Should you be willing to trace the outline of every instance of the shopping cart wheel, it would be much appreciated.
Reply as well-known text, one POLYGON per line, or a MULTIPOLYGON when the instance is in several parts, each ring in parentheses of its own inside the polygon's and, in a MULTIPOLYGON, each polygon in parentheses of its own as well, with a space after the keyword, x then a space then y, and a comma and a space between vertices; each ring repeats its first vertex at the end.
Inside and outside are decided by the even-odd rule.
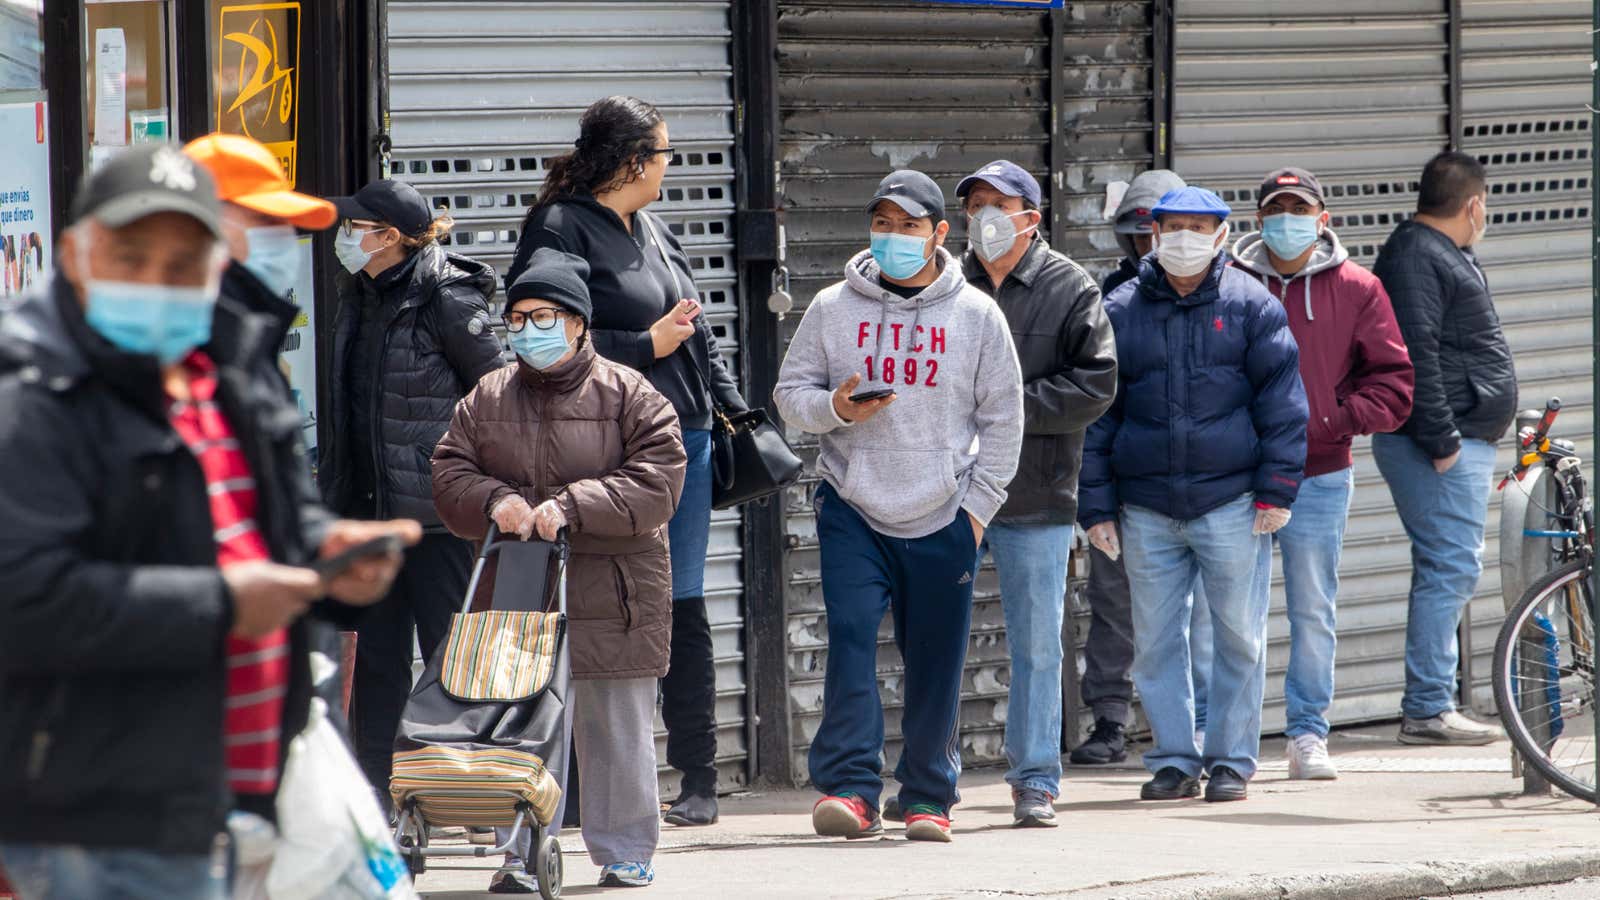
POLYGON ((562 895, 563 863, 559 841, 555 836, 546 835, 539 843, 533 859, 529 861, 530 874, 534 875, 541 897, 545 900, 556 900, 562 895))
POLYGON ((421 849, 412 835, 408 834, 401 837, 398 843, 400 851, 405 859, 408 871, 413 878, 426 872, 426 861, 421 849))

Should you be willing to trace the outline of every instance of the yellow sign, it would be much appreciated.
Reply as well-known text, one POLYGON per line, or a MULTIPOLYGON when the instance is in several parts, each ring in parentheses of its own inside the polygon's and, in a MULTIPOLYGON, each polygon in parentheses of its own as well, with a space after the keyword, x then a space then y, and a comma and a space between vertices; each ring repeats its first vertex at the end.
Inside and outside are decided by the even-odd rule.
POLYGON ((222 6, 216 18, 219 39, 216 48, 216 119, 218 131, 245 135, 262 143, 277 156, 292 186, 296 181, 301 3, 295 2, 222 6))

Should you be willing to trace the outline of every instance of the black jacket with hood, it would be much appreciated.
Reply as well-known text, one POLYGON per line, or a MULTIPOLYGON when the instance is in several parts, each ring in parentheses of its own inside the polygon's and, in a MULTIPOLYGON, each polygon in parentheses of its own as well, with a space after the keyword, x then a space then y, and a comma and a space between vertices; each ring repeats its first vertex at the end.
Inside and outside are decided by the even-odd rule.
POLYGON ((676 272, 676 285, 682 296, 675 292, 673 275, 663 264, 661 251, 650 238, 650 229, 636 226, 631 234, 617 214, 587 195, 562 197, 534 211, 525 226, 506 279, 507 287, 523 272, 536 249, 549 246, 584 258, 590 265, 589 289, 594 308, 590 326, 596 351, 604 357, 639 371, 673 404, 684 430, 708 430, 711 426, 713 401, 734 412, 748 408, 722 361, 716 338, 702 313, 695 321, 696 333, 669 356, 657 360, 649 328, 685 297, 697 297, 691 260, 663 220, 644 210, 636 214, 636 220, 648 217, 665 244, 665 254, 676 272))
POLYGON ((1112 405, 1117 387, 1116 340, 1093 278, 1081 267, 1034 236, 1030 248, 997 289, 972 250, 963 257, 967 281, 994 297, 1006 318, 1021 367, 1024 384, 1025 433, 1017 473, 1008 486, 1008 497, 995 520, 1007 524, 1071 524, 1076 520, 1078 478, 1086 429, 1112 405))
MULTIPOLYGON (((191 853, 209 852, 229 810, 222 739, 226 676, 224 646, 233 618, 232 600, 218 569, 206 480, 197 462, 169 423, 158 367, 150 358, 122 354, 88 327, 70 285, 58 275, 47 293, 34 294, 0 318, 0 513, 0 566, 8 581, 0 596, 0 797, 5 798, 0 839, 191 853)), ((205 351, 219 368, 219 401, 258 481, 258 525, 275 561, 300 565, 312 556, 332 518, 318 504, 306 470, 299 412, 288 400, 276 358, 290 319, 239 296, 238 286, 260 283, 233 267, 205 351)), ((326 646, 327 630, 303 617, 290 628, 292 669, 284 710, 282 751, 306 721, 311 693, 310 648, 326 646)))
POLYGON ((340 277, 330 374, 332 408, 319 457, 318 476, 327 504, 339 513, 417 519, 428 531, 443 532, 432 498, 431 456, 459 401, 484 375, 503 366, 502 347, 490 324, 489 301, 495 290, 494 272, 488 265, 447 252, 437 244, 427 244, 400 265, 374 279, 364 274, 340 277), (365 374, 349 371, 356 341, 372 339, 374 352, 360 356, 371 366, 365 374), (363 334, 362 303, 377 302, 378 312, 370 327, 381 329, 379 334, 363 334), (354 495, 365 474, 377 490, 371 501, 354 495), (355 422, 369 423, 370 432, 355 440, 349 432, 355 422), (359 417, 352 408, 355 403, 368 404, 359 417))
POLYGON ((1387 291, 1415 370, 1415 385, 1411 416, 1397 432, 1408 436, 1433 459, 1443 459, 1458 451, 1463 437, 1496 443, 1516 419, 1517 384, 1512 355, 1495 310, 1485 275, 1471 251, 1459 248, 1443 232, 1411 220, 1398 226, 1381 249, 1373 270, 1387 291))

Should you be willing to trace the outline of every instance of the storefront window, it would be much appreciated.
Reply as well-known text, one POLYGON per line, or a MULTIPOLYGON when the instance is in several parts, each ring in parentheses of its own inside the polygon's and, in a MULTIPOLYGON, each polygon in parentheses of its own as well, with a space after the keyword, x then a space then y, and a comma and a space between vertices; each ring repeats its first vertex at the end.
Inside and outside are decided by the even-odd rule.
POLYGON ((41 2, 37 0, 0 0, 0 298, 14 296, 44 283, 52 261, 50 215, 51 205, 47 98, 44 86, 41 2))
POLYGON ((86 102, 85 117, 91 166, 130 144, 167 141, 173 138, 173 58, 170 37, 171 8, 168 0, 92 0, 85 5, 85 72, 86 102))

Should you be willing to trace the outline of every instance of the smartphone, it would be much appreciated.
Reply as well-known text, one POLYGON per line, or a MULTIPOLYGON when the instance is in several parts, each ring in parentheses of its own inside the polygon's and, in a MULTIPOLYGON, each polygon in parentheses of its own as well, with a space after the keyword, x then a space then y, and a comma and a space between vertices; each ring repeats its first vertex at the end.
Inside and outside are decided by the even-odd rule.
POLYGON ((852 395, 848 398, 851 403, 863 403, 896 395, 896 392, 892 389, 876 389, 860 392, 852 395))
POLYGON ((342 574, 361 559, 379 556, 385 556, 402 551, 405 545, 399 536, 391 534, 372 539, 350 547, 332 557, 317 560, 309 565, 315 571, 325 580, 337 577, 342 574))

